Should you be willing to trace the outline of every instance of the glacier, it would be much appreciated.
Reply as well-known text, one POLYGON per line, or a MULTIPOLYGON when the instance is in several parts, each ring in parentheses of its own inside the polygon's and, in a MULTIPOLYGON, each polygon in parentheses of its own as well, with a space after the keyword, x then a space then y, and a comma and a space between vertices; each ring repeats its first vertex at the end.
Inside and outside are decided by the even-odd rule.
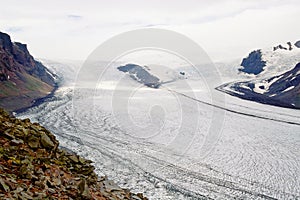
MULTIPOLYGON (((122 78, 120 86, 120 72, 115 68, 125 63, 117 63, 98 84, 98 88, 78 88, 75 95, 73 84, 66 84, 61 86, 52 98, 48 99, 43 104, 16 115, 21 118, 29 118, 33 121, 40 123, 55 134, 62 147, 94 161, 97 173, 101 176, 106 175, 122 187, 128 188, 134 192, 141 192, 151 199, 243 199, 300 199, 300 115, 299 110, 270 106, 240 99, 226 94, 224 99, 218 99, 220 92, 209 88, 201 78, 196 78, 188 68, 182 66, 173 70, 170 74, 183 71, 188 75, 186 79, 173 77, 165 86, 157 89, 150 88, 138 83, 126 76, 122 78), (221 120, 218 126, 220 134, 215 137, 207 154, 203 155, 203 150, 214 116, 221 120), (123 98, 123 89, 132 91, 127 102, 127 110, 117 105, 123 98), (188 84, 195 96, 191 97, 180 87, 183 82, 188 84), (180 131, 183 112, 187 117, 184 131, 180 131), (148 125, 152 123, 156 124, 159 130, 148 125), (116 93, 116 85, 120 93, 112 99, 116 93), (210 100, 212 96, 218 97, 214 101, 210 100), (135 124, 128 124, 129 120, 135 124), (191 123, 196 121, 197 126, 191 123), (137 133, 136 130, 145 130, 137 133)), ((68 74, 68 78, 75 76, 75 70, 65 70, 68 74)), ((156 74, 163 73, 156 69, 156 74)), ((214 74, 207 74, 204 76, 214 76, 214 74)), ((229 80, 229 76, 222 79, 229 80)))

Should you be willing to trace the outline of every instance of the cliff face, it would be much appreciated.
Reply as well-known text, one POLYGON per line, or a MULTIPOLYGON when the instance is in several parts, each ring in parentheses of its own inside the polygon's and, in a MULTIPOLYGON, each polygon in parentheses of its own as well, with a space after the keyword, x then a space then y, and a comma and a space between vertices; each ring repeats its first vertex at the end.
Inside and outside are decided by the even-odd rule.
POLYGON ((39 62, 34 59, 30 54, 26 46, 28 45, 17 42, 12 42, 9 35, 4 33, 0 32, 0 107, 3 107, 9 111, 13 111, 18 109, 27 107, 32 105, 34 99, 37 99, 45 96, 53 90, 55 86, 55 76, 44 66, 39 62))

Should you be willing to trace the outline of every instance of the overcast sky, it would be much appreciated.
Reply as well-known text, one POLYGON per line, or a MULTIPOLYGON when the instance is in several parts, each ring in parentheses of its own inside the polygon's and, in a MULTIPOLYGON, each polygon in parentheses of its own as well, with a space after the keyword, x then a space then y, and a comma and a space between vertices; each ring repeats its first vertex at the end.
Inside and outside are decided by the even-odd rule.
POLYGON ((300 40, 300 0, 294 0, 218 0, 211 1, 205 0, 127 0, 112 0, 108 1, 100 0, 54 0, 50 1, 34 0, 10 0, 1 2, 0 13, 0 31, 10 34, 13 40, 27 43, 30 51, 36 58, 63 59, 85 59, 96 47, 109 38, 122 32, 147 27, 163 28, 184 34, 195 41, 206 50, 213 61, 229 60, 245 56, 250 50, 267 47, 283 42, 300 40))

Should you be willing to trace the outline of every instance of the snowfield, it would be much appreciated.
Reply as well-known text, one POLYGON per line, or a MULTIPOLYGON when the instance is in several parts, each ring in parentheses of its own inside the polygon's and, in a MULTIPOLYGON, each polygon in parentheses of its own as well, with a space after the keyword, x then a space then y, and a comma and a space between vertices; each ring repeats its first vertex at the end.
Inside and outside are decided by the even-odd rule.
MULTIPOLYGON (((179 78, 158 89, 154 89, 145 87, 126 76, 120 81, 121 72, 112 69, 104 79, 100 81, 97 88, 85 88, 77 89, 75 94, 73 87, 63 87, 58 90, 53 98, 42 104, 23 113, 17 115, 22 118, 29 118, 42 124, 56 135, 62 146, 94 161, 96 168, 96 172, 100 175, 105 175, 114 180, 122 187, 128 188, 134 192, 142 192, 151 199, 265 199, 300 199, 300 111, 261 104, 240 99, 229 95, 225 95, 225 105, 220 91, 209 89, 201 78, 190 78, 191 71, 181 66, 176 72, 184 70, 190 77, 186 79, 179 78), (219 133, 210 138, 209 131, 215 118, 220 120, 214 130, 219 133), (193 93, 181 89, 185 83, 192 89, 193 93), (130 91, 129 99, 125 91, 130 91), (212 95, 216 97, 215 101, 211 100, 212 95), (208 144, 208 149, 202 148, 208 144), (214 139, 209 141, 205 139, 214 139)), ((155 73, 159 76, 160 72, 156 69, 155 73)))

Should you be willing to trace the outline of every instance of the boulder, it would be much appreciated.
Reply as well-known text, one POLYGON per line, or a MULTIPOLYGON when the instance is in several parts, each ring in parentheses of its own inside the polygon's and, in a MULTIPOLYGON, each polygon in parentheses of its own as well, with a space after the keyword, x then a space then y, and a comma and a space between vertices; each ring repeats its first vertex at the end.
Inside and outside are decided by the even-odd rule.
POLYGON ((48 148, 49 148, 49 149, 54 147, 55 146, 53 142, 51 140, 46 134, 47 133, 42 132, 41 137, 41 143, 43 147, 48 148))

